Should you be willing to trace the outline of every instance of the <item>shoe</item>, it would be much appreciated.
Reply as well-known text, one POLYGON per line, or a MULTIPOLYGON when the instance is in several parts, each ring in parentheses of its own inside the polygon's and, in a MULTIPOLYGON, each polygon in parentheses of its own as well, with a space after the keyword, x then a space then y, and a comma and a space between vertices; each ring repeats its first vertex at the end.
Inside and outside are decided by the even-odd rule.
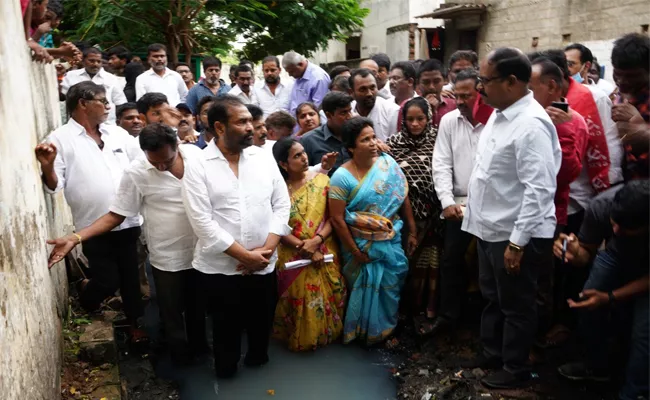
POLYGON ((500 370, 492 373, 481 380, 481 383, 488 388, 501 389, 509 389, 525 387, 529 384, 530 378, 530 372, 525 372, 514 374, 503 369, 500 370))
POLYGON ((443 317, 438 317, 432 322, 427 321, 422 323, 418 332, 421 337, 433 337, 443 332, 448 330, 452 327, 452 323, 447 319, 443 317))
POLYGON ((590 369, 585 363, 578 362, 561 365, 558 369, 558 373, 562 376, 570 380, 577 381, 583 381, 606 382, 610 380, 609 374, 605 371, 601 370, 590 369))
POLYGON ((461 363, 461 367, 465 369, 473 369, 477 368, 484 369, 497 369, 502 367, 502 362, 499 358, 493 357, 489 358, 482 354, 481 354, 473 359, 465 361, 466 362, 461 363))
POLYGON ((247 354, 244 360, 244 365, 248 367, 258 367, 264 365, 268 363, 269 359, 268 355, 264 355, 264 356, 260 358, 256 357, 251 357, 247 354))

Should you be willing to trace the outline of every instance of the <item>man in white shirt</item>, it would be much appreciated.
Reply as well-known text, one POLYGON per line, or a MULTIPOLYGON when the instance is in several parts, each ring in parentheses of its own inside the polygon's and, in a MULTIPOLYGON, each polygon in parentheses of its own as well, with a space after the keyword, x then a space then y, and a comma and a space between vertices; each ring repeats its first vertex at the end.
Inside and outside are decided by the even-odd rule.
POLYGON ((234 71, 236 85, 227 93, 230 95, 239 98, 245 104, 258 104, 258 99, 252 84, 253 71, 248 65, 239 65, 234 71))
POLYGON ((148 47, 147 60, 151 68, 137 77, 135 85, 136 89, 136 101, 147 93, 156 92, 164 94, 167 98, 170 106, 174 107, 181 102, 185 102, 188 91, 187 87, 181 75, 167 67, 167 60, 166 47, 161 44, 153 44, 148 47))
POLYGON ((354 71, 349 79, 353 97, 355 101, 352 103, 353 111, 358 115, 371 119, 374 124, 374 128, 377 138, 384 142, 397 131, 397 127, 398 115, 400 107, 393 102, 377 96, 377 86, 375 77, 369 69, 361 68, 354 71))
POLYGON ((262 60, 262 67, 264 78, 262 86, 253 89, 257 97, 257 105, 264 111, 264 117, 268 117, 272 113, 279 110, 283 110, 288 111, 290 107, 291 95, 293 87, 293 82, 285 83, 281 82, 280 74, 282 70, 279 59, 275 56, 268 56, 262 60))
MULTIPOLYGON (((181 182, 187 164, 201 161, 202 151, 194 145, 178 145, 176 133, 168 126, 156 123, 148 126, 141 131, 139 142, 146 156, 136 159, 124 172, 117 193, 107 213, 77 233, 86 240, 106 234, 129 218, 142 213, 145 221, 144 232, 147 241, 161 319, 167 343, 171 351, 172 362, 177 365, 186 364, 195 356, 207 351, 205 331, 205 310, 198 291, 198 272, 192 268, 193 253, 197 242, 183 205, 181 191, 181 182)), ((64 256, 79 243, 75 235, 69 235, 52 241, 55 247, 52 251, 53 258, 64 256)))
POLYGON ((445 249, 440 270, 440 288, 441 294, 438 316, 427 330, 430 335, 434 335, 456 324, 460 317, 467 286, 465 255, 473 236, 461 229, 463 210, 467 201, 467 191, 476 153, 479 138, 484 126, 473 118, 473 109, 479 95, 476 89, 479 74, 472 68, 457 73, 455 99, 458 108, 442 116, 432 160, 432 170, 434 187, 443 209, 443 216, 446 220, 445 227, 445 249))
POLYGON ((209 123, 217 134, 204 151, 204 165, 192 164, 186 168, 183 183, 183 201, 191 224, 198 238, 193 265, 201 274, 202 290, 209 296, 207 300, 213 316, 213 344, 216 374, 221 378, 231 377, 236 374, 241 352, 241 334, 246 328, 248 348, 244 364, 248 366, 259 366, 268 362, 268 347, 276 301, 275 269, 275 251, 281 237, 290 233, 291 229, 287 224, 291 205, 287 187, 274 161, 265 150, 253 145, 254 134, 251 115, 242 101, 231 96, 223 96, 213 102, 208 113, 209 123))
POLYGON ((116 107, 127 102, 126 96, 122 90, 123 88, 116 76, 106 71, 102 66, 102 60, 101 51, 93 47, 84 50, 82 62, 84 69, 71 70, 66 73, 61 84, 61 94, 66 95, 71 87, 79 82, 90 81, 104 87, 106 92, 106 97, 109 102, 110 110, 108 120, 113 124, 116 119, 116 107))
MULTIPOLYGON (((117 191, 124 171, 131 162, 142 155, 136 139, 118 126, 104 124, 109 112, 109 105, 104 87, 89 81, 85 81, 72 86, 67 94, 66 107, 71 117, 68 122, 50 135, 48 143, 39 144, 35 150, 37 158, 41 165, 45 190, 49 193, 55 193, 63 189, 66 200, 71 210, 76 231, 82 230, 108 211, 117 191)), ((74 235, 78 243, 83 242, 83 251, 89 262, 93 278, 81 282, 79 298, 81 304, 88 312, 98 309, 102 301, 120 289, 126 315, 131 325, 132 338, 136 341, 143 337, 143 332, 137 328, 137 319, 143 315, 143 306, 139 288, 137 243, 140 233, 141 218, 137 213, 124 221, 112 231, 86 241, 79 233, 74 235)))
POLYGON ((475 163, 469 182, 467 206, 461 229, 478 237, 479 281, 482 294, 488 301, 481 318, 481 334, 483 354, 463 367, 503 368, 481 379, 484 385, 494 388, 512 388, 527 384, 530 378, 528 360, 537 325, 536 295, 538 275, 541 269, 550 268, 553 262, 552 246, 556 225, 554 198, 556 187, 556 177, 561 165, 561 149, 555 128, 549 116, 527 88, 531 75, 531 63, 520 50, 512 48, 499 48, 490 53, 480 64, 479 91, 487 104, 495 108, 480 136, 475 163))
POLYGON ((601 68, 595 56, 591 67, 588 72, 587 76, 589 80, 589 85, 594 85, 600 89, 604 92, 609 96, 616 90, 616 86, 612 83, 608 81, 601 77, 601 68))
MULTIPOLYGON (((370 58, 360 62, 359 68, 369 69, 375 78, 378 88, 377 92, 377 96, 382 98, 386 100, 393 101, 393 96, 390 90, 387 77, 383 79, 379 79, 379 65, 374 59, 370 58)), ((384 76, 382 73, 382 77, 384 76)))
POLYGON ((387 100, 391 100, 394 95, 390 87, 389 80, 389 71, 391 71, 391 61, 389 57, 384 53, 377 53, 373 55, 372 54, 371 59, 377 64, 378 68, 376 76, 377 84, 379 89, 378 92, 378 96, 383 98, 387 100))

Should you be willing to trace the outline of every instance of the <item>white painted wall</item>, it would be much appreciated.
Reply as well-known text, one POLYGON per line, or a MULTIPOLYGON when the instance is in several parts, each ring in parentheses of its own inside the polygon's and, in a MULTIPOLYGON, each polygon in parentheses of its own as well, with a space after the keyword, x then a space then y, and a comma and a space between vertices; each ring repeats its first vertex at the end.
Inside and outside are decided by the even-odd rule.
MULTIPOLYGON (((361 58, 369 57, 371 53, 382 52, 387 52, 387 44, 386 29, 398 25, 409 23, 409 4, 410 0, 364 0, 361 4, 362 6, 370 9, 370 13, 364 20, 364 27, 361 38, 361 58)), ((391 54, 387 53, 392 60, 391 54)))
MULTIPOLYGON (((388 34, 386 38, 386 53, 390 58, 392 63, 400 61, 405 61, 409 59, 409 34, 408 30, 404 31, 401 31, 388 34)), ((417 38, 416 40, 416 46, 417 44, 417 38)))
POLYGON ((433 28, 445 25, 444 24, 444 20, 428 18, 414 18, 421 15, 428 14, 439 8, 441 3, 445 1, 435 0, 409 0, 409 22, 414 23, 418 23, 418 28, 433 28))
POLYGON ((327 48, 320 51, 314 53, 313 57, 310 58, 311 61, 317 64, 334 62, 338 61, 342 61, 346 59, 346 44, 343 42, 335 40, 329 40, 327 48))
POLYGON ((71 217, 62 194, 55 196, 44 195, 39 170, 33 149, 60 121, 56 74, 53 65, 42 66, 32 63, 25 42, 19 1, 0 1, 0 23, 2 30, 0 37, 0 84, 0 196, 0 397, 4 400, 41 399, 60 399, 60 371, 62 355, 61 318, 67 311, 67 280, 63 263, 54 266, 50 271, 47 267, 48 247, 44 240, 67 233, 71 226, 71 217))
POLYGON ((600 65, 605 67, 605 79, 613 83, 613 79, 612 75, 613 69, 611 62, 611 54, 614 41, 618 38, 614 38, 609 40, 604 40, 590 41, 582 42, 583 45, 590 49, 594 57, 596 57, 600 65))

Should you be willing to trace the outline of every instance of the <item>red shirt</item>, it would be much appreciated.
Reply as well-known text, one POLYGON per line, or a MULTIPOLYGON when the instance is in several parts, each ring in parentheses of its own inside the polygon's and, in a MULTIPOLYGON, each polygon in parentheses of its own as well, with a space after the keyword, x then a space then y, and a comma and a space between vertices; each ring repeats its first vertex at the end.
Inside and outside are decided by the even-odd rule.
POLYGON ((580 174, 582 170, 582 161, 587 147, 588 131, 587 125, 583 117, 573 109, 572 112, 573 116, 571 121, 556 125, 556 128, 562 152, 562 161, 561 168, 557 176, 557 187, 554 200, 556 209, 557 225, 566 225, 569 201, 570 185, 580 174))
MULTIPOLYGON (((433 124, 436 129, 438 128, 441 118, 447 113, 457 108, 454 99, 445 98, 443 97, 437 110, 433 111, 433 124)), ((398 121, 397 132, 401 131, 402 126, 402 122, 403 108, 406 102, 412 99, 410 98, 405 100, 400 104, 400 108, 398 117, 398 121)))

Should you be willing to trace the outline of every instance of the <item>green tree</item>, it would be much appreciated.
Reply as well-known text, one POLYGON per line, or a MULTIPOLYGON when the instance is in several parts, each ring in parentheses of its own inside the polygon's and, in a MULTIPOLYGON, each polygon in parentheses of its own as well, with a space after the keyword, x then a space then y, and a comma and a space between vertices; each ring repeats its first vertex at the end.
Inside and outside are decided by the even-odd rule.
POLYGON ((369 10, 360 7, 357 0, 200 0, 64 0, 66 14, 61 28, 68 40, 83 40, 106 49, 122 44, 133 51, 143 51, 149 43, 161 42, 167 45, 169 62, 177 62, 179 53, 183 53, 188 61, 193 54, 200 53, 226 55, 240 33, 248 41, 242 52, 246 57, 256 61, 269 54, 277 54, 293 49, 304 54, 310 54, 318 48, 326 45, 329 39, 345 39, 347 33, 360 28, 369 10))

